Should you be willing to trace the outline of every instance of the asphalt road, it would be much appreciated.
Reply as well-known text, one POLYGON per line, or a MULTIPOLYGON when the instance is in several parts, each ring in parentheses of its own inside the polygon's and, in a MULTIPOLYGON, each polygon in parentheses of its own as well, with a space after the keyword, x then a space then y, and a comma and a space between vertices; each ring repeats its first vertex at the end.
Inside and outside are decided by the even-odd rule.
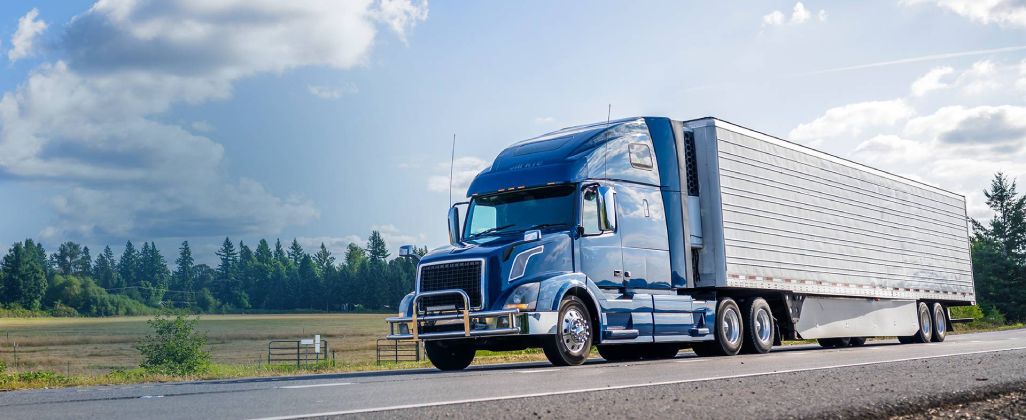
POLYGON ((948 336, 946 343, 901 345, 894 341, 873 341, 861 348, 821 349, 816 346, 790 346, 768 354, 702 359, 685 350, 672 360, 609 364, 597 359, 578 367, 558 368, 538 363, 475 367, 462 372, 445 373, 427 369, 405 371, 237 380, 22 391, 0 393, 0 418, 244 418, 340 416, 395 418, 453 417, 458 418, 549 418, 686 416, 691 418, 758 417, 837 417, 897 415, 920 412, 932 407, 996 395, 1026 383, 1026 330, 948 336))

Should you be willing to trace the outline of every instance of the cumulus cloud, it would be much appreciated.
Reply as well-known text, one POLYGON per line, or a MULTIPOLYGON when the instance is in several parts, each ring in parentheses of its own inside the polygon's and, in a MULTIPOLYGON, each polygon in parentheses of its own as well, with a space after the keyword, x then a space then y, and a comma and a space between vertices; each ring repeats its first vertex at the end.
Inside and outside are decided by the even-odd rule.
POLYGON ((361 247, 365 246, 365 239, 357 235, 347 235, 339 237, 333 236, 297 237, 296 240, 307 252, 314 253, 318 250, 322 244, 335 256, 337 262, 342 262, 347 248, 352 243, 361 247))
POLYGON ((348 83, 342 86, 338 86, 308 85, 307 88, 309 93, 317 97, 324 99, 332 100, 340 98, 343 96, 358 93, 359 91, 355 84, 348 83))
POLYGON ((1026 4, 1020 0, 900 0, 901 4, 909 6, 928 3, 955 13, 976 22, 987 24, 995 23, 1002 26, 1011 26, 1026 27, 1026 4))
MULTIPOLYGON (((464 197, 467 190, 474 177, 490 164, 490 163, 479 158, 471 156, 457 157, 453 163, 452 191, 464 197)), ((439 192, 449 192, 449 174, 450 166, 449 162, 436 164, 436 170, 440 173, 437 175, 433 175, 428 178, 428 186, 429 190, 439 192)))
POLYGON ((874 127, 891 126, 914 115, 914 110, 903 98, 884 101, 873 101, 850 104, 829 109, 823 115, 808 123, 804 123, 791 130, 789 135, 791 139, 813 145, 821 145, 824 141, 842 136, 856 137, 860 136, 864 130, 874 127))
POLYGON ((943 78, 955 72, 954 69, 950 67, 939 67, 931 70, 911 84, 911 91, 914 96, 922 96, 931 91, 942 89, 949 87, 948 83, 942 81, 943 78))
MULTIPOLYGON (((801 2, 796 2, 792 9, 790 16, 779 10, 775 10, 763 16, 762 20, 763 26, 778 26, 786 24, 795 25, 803 24, 811 20, 813 13, 801 2)), ((822 22, 827 19, 827 12, 821 9, 816 15, 818 20, 822 22)))
POLYGON ((37 20, 39 13, 37 9, 33 8, 25 15, 18 20, 18 27, 11 39, 11 47, 8 53, 8 59, 13 62, 25 57, 29 56, 32 52, 36 37, 47 29, 47 24, 41 20, 37 20))
MULTIPOLYGON (((64 189, 53 201, 57 219, 48 231, 68 234, 147 237, 235 234, 274 234, 286 226, 306 223, 320 216, 315 204, 301 197, 279 197, 252 179, 234 179, 225 173, 223 145, 202 134, 204 126, 168 123, 159 117, 171 108, 230 98, 234 81, 260 73, 278 73, 305 66, 345 69, 364 64, 377 34, 377 22, 391 15, 387 25, 401 37, 418 18, 403 21, 393 10, 396 2, 348 1, 344 2, 249 0, 181 0, 173 2, 139 2, 128 0, 103 0, 69 21, 59 49, 65 56, 36 68, 20 86, 0 97, 0 177, 51 182, 64 189), (407 22, 398 32, 392 22, 407 22)), ((427 5, 411 5, 416 11, 427 5)))
POLYGON ((851 145, 851 149, 835 148, 834 150, 876 167, 940 186, 967 195, 969 215, 980 219, 991 215, 981 191, 996 171, 1003 171, 1012 176, 1026 176, 1026 105, 1021 97, 1006 94, 1022 74, 1021 65, 1004 65, 985 60, 961 69, 946 67, 932 69, 914 82, 909 97, 886 101, 859 103, 832 108, 810 123, 801 124, 792 131, 792 135, 807 135, 813 138, 828 138, 832 145, 851 145), (1010 100, 1014 102, 994 105, 965 105, 968 98, 974 103, 1010 100), (935 92, 927 98, 916 93, 935 92))

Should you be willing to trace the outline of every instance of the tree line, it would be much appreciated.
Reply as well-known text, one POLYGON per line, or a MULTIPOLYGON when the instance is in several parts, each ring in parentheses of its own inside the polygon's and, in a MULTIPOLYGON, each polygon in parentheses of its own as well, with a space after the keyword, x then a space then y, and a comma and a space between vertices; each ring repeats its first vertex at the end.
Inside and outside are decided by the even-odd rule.
MULTIPOLYGON (((253 310, 325 310, 330 311, 381 310, 393 307, 413 288, 416 271, 415 262, 405 258, 392 258, 379 232, 373 231, 364 247, 350 243, 340 260, 322 244, 313 254, 307 253, 295 238, 286 249, 277 239, 273 246, 263 238, 253 248, 241 241, 237 243, 226 237, 216 254, 218 261, 216 267, 196 263, 189 242, 183 241, 171 265, 153 242, 144 242, 140 249, 129 240, 118 257, 108 246, 93 260, 89 248, 74 242, 64 242, 49 257, 42 245, 29 238, 10 247, 0 264, 0 305, 12 310, 46 311, 59 316, 85 315, 90 316, 133 315, 153 313, 156 308, 181 308, 196 312, 231 312, 253 310)), ((427 252, 426 247, 415 249, 421 256, 427 252)))
MULTIPOLYGON (((144 242, 140 250, 130 241, 116 258, 108 245, 94 260, 88 247, 65 241, 49 258, 41 244, 30 239, 13 244, 0 264, 0 305, 8 309, 46 310, 56 315, 82 315, 97 316, 143 314, 161 307, 185 308, 197 312, 260 310, 382 310, 396 305, 414 286, 416 267, 414 262, 401 258, 389 259, 390 254, 380 234, 374 231, 363 248, 351 243, 339 261, 323 244, 314 254, 307 253, 295 239, 286 249, 277 239, 273 247, 262 238, 253 249, 241 241, 237 244, 226 238, 216 253, 219 262, 216 267, 195 263, 189 243, 182 242, 172 268, 154 242, 144 242)), ((972 231, 970 243, 978 302, 989 319, 1026 321, 1026 195, 1019 193, 1015 182, 998 172, 984 193, 987 205, 995 212, 989 221, 970 220, 972 231)), ((417 251, 421 256, 428 251, 420 247, 417 251)))

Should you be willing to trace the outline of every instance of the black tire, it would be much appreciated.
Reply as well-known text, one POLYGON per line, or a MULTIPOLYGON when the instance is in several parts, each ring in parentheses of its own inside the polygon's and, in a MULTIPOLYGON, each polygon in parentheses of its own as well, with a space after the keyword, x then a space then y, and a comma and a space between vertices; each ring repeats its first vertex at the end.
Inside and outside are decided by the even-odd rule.
POLYGON ((771 309, 767 302, 761 296, 747 300, 742 307, 742 314, 744 317, 744 339, 742 340, 741 353, 752 354, 763 354, 767 353, 772 349, 776 331, 771 309))
POLYGON ((680 348, 678 344, 662 343, 656 343, 654 344, 647 344, 642 347, 642 358, 649 360, 673 359, 679 352, 680 348))
POLYGON ((850 344, 850 338, 846 337, 837 337, 833 338, 823 338, 817 340, 820 345, 825 348, 839 348, 848 347, 850 344))
POLYGON ((910 344, 915 343, 915 340, 913 336, 901 336, 897 338, 900 344, 910 344))
POLYGON ((471 364, 475 356, 476 350, 472 343, 459 340, 442 340, 438 341, 428 341, 424 342, 425 353, 432 364, 437 368, 443 371, 452 371, 464 369, 471 364))
POLYGON ((848 340, 850 340, 850 346, 853 347, 860 347, 865 345, 866 341, 866 337, 852 337, 848 340))
POLYGON ((928 343, 932 340, 933 330, 933 318, 932 313, 928 305, 924 302, 919 302, 917 306, 917 315, 919 319, 919 329, 913 337, 913 341, 917 343, 928 343))
POLYGON ((600 356, 609 362, 613 362, 632 361, 641 359, 640 350, 637 345, 625 345, 598 345, 597 348, 600 356))
POLYGON ((710 342, 694 343, 692 349, 698 356, 734 356, 740 351, 744 338, 744 326, 743 317, 737 304, 732 298, 724 298, 717 304, 716 323, 713 329, 714 340, 710 342))
POLYGON ((945 309, 941 303, 933 303, 931 306, 932 311, 933 331, 932 342, 943 342, 946 337, 948 322, 945 309))
POLYGON ((591 318, 586 306, 577 297, 569 296, 561 302, 558 318, 556 334, 546 338, 542 348, 548 359, 553 365, 560 366, 580 365, 587 359, 591 349, 593 330, 591 318))

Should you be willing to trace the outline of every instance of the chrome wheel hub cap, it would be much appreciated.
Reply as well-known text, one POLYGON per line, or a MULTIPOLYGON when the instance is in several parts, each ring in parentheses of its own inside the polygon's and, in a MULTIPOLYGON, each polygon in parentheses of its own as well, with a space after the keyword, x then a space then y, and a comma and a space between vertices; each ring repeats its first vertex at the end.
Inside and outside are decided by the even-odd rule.
POLYGON ((571 308, 565 314, 561 326, 561 339, 569 352, 577 354, 584 350, 590 336, 590 327, 588 321, 579 310, 575 308, 571 308))
POLYGON ((724 333, 724 337, 730 344, 736 344, 740 339, 740 319, 738 315, 735 311, 726 311, 723 317, 721 328, 724 333))
POLYGON ((931 330, 931 317, 929 311, 920 311, 920 321, 922 333, 925 335, 929 334, 931 330))
POLYGON ((766 310, 759 310, 755 318, 755 331, 759 341, 765 343, 770 341, 772 333, 772 321, 766 310))

